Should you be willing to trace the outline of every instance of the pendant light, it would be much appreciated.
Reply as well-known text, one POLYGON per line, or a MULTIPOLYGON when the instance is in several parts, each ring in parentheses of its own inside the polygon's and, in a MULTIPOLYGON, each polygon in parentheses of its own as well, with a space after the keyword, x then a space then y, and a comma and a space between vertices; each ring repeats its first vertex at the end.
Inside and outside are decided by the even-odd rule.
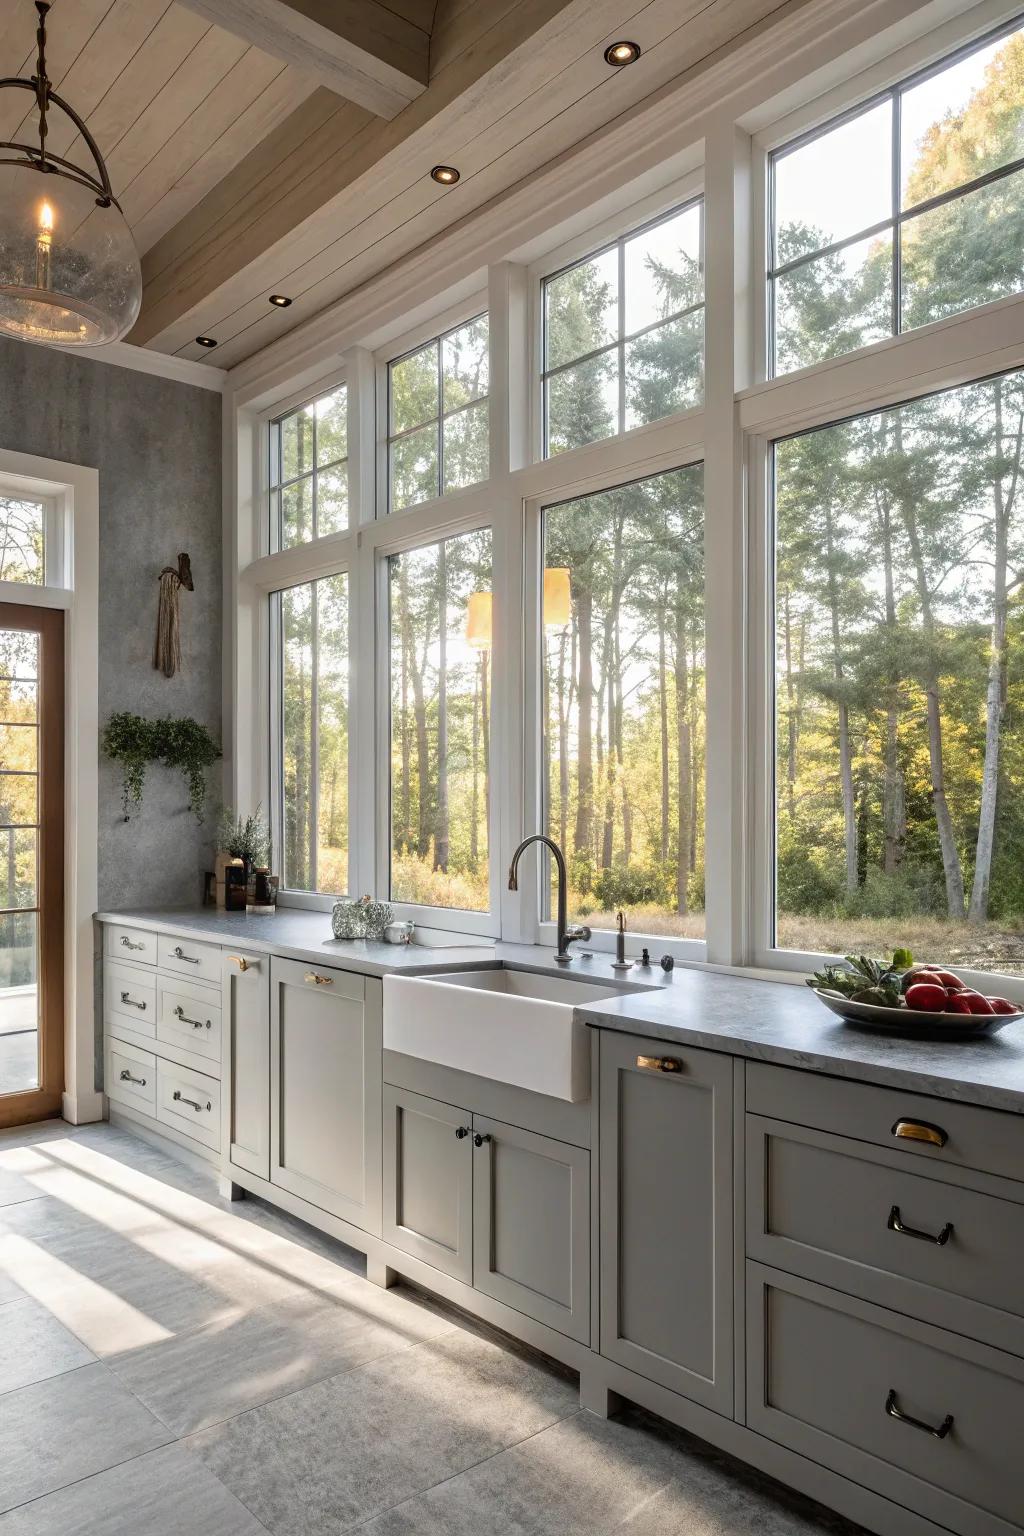
POLYGON ((0 334, 42 343, 89 347, 113 342, 128 333, 139 314, 142 292, 141 267, 131 232, 113 193, 103 158, 83 119, 53 90, 45 69, 47 0, 36 0, 38 57, 36 74, 30 78, 0 78, 0 88, 32 92, 38 114, 38 145, 0 140, 0 334), (67 115, 93 160, 86 168, 47 150, 48 116, 52 108, 67 115))

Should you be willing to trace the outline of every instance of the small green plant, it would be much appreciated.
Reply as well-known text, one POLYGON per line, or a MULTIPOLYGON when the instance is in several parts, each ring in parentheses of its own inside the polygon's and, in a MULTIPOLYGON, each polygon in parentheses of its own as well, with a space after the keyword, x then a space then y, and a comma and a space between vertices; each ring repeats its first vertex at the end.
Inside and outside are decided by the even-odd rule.
POLYGON ((272 852, 270 831, 259 805, 254 813, 244 818, 237 816, 231 807, 223 806, 218 825, 218 846, 235 858, 239 858, 250 868, 269 868, 272 852))
POLYGON ((185 778, 190 808, 199 822, 203 822, 206 793, 206 770, 221 757, 221 750, 206 727, 191 717, 150 719, 128 712, 115 712, 109 719, 102 735, 102 749, 108 757, 121 763, 123 771, 122 804, 125 820, 130 819, 131 811, 141 808, 147 765, 152 762, 180 771, 185 778))

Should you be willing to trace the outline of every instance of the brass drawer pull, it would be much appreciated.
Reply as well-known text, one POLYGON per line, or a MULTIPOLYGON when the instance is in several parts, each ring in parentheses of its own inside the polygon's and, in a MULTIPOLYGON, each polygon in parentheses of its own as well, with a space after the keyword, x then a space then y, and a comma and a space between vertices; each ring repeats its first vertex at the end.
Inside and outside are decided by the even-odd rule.
POLYGON ((250 962, 243 957, 231 955, 227 957, 230 963, 234 963, 242 973, 246 972, 250 967, 250 962))
POLYGON ((132 1006, 141 1011, 145 1011, 148 1005, 144 1002, 138 1002, 132 999, 127 991, 121 991, 120 996, 121 1004, 132 1006))
POLYGON ((926 1231, 907 1226, 902 1222, 899 1205, 892 1205, 887 1222, 888 1230, 937 1245, 944 1246, 948 1241, 954 1230, 952 1222, 947 1222, 937 1235, 926 1231))
POLYGON ((945 1439, 954 1423, 954 1416, 948 1413, 939 1425, 935 1426, 912 1416, 900 1409, 897 1403, 895 1389, 890 1389, 886 1398, 885 1411, 887 1415, 914 1428, 918 1429, 940 1440, 945 1439))
MULTIPOLYGON (((173 1091, 173 1101, 190 1105, 197 1112, 202 1112, 204 1107, 201 1103, 187 1097, 178 1090, 173 1091)), ((212 1102, 208 1101, 205 1106, 206 1111, 212 1111, 212 1102)))
POLYGON ((120 941, 122 946, 129 950, 135 950, 139 951, 143 950, 147 947, 144 942, 133 942, 126 936, 122 936, 120 941))
POLYGON ((334 979, 315 972, 307 972, 304 977, 305 982, 319 986, 332 985, 334 979))
POLYGON ((138 1078, 133 1076, 128 1069, 121 1069, 119 1076, 120 1080, 128 1082, 140 1086, 146 1086, 146 1078, 138 1078))
POLYGON ((672 1057, 661 1057, 638 1055, 636 1059, 636 1068, 671 1074, 680 1074, 683 1070, 683 1064, 679 1059, 672 1057))
POLYGON ((195 1029, 201 1029, 205 1027, 208 1030, 212 1029, 212 1021, 208 1020, 204 1021, 191 1018, 185 1015, 184 1011, 182 1006, 178 1005, 173 1009, 173 1014, 183 1023, 189 1024, 195 1029))
POLYGON ((891 1134, 896 1138, 922 1142, 943 1148, 948 1140, 948 1134, 938 1126, 929 1123, 899 1119, 891 1128, 891 1134))
POLYGON ((180 960, 197 965, 201 963, 199 958, 189 956, 185 954, 180 946, 176 946, 173 952, 174 956, 180 960))

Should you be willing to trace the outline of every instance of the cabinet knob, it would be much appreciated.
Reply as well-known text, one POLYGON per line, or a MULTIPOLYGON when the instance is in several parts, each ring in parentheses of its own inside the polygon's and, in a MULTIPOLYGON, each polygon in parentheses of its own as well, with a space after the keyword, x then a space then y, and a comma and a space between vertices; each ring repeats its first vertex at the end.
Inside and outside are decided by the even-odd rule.
POLYGON ((473 1139, 475 1147, 480 1148, 486 1143, 490 1143, 493 1139, 490 1133, 475 1133, 473 1139))
POLYGON ((455 1133, 456 1139, 462 1140, 463 1139, 470 1135, 470 1128, 463 1126, 456 1127, 455 1133))
POLYGON ((941 1128, 931 1123, 900 1119, 891 1127, 891 1134, 898 1139, 905 1139, 927 1143, 942 1148, 948 1140, 948 1134, 941 1128))
POLYGON ((669 1074, 680 1074, 683 1070, 683 1065, 679 1058, 638 1055, 636 1059, 636 1065, 638 1069, 654 1071, 669 1074))

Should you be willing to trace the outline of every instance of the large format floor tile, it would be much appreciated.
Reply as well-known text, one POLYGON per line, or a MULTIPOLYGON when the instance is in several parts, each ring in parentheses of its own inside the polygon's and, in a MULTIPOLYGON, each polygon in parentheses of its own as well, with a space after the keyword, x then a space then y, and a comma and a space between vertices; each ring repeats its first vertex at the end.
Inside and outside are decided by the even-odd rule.
POLYGON ((102 1364, 94 1364, 0 1396, 0 1511, 6 1510, 165 1444, 174 1437, 102 1364))
POLYGON ((276 1536, 334 1536, 392 1505, 457 1474, 577 1410, 576 1386, 563 1376, 471 1332, 459 1330, 419 1347, 339 1376, 231 1420, 186 1442, 276 1536))
POLYGON ((8 1302, 0 1311, 0 1395, 48 1378, 54 1377, 94 1361, 96 1357, 44 1307, 28 1297, 8 1302))

